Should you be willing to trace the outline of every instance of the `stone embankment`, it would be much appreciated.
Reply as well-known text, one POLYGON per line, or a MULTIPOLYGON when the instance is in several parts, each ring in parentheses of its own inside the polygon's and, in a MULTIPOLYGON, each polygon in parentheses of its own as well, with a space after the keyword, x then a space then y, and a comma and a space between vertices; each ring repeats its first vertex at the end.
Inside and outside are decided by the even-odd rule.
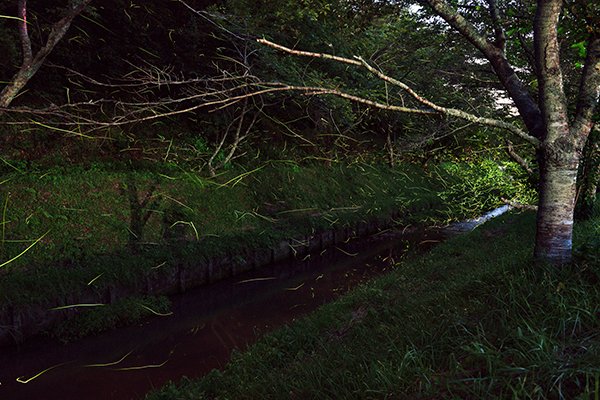
POLYGON ((294 257, 302 258, 351 239, 368 236, 393 226, 401 215, 396 213, 384 219, 373 218, 367 221, 360 221, 353 226, 327 230, 283 241, 270 248, 249 249, 243 252, 214 258, 206 258, 200 254, 193 262, 189 261, 181 262, 169 267, 153 269, 133 284, 117 284, 111 285, 100 291, 93 288, 43 304, 13 306, 0 310, 0 347, 21 342, 25 339, 40 333, 80 312, 83 307, 76 307, 52 310, 56 308, 71 305, 97 305, 112 304, 128 296, 141 295, 169 295, 179 293, 237 275, 247 271, 294 257))

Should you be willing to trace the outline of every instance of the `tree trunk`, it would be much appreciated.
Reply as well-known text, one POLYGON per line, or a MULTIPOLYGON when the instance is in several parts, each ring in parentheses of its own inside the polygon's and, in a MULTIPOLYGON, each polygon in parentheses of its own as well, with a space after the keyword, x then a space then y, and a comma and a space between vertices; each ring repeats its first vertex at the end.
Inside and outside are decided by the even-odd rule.
POLYGON ((539 0, 534 23, 534 41, 536 64, 539 81, 539 100, 545 130, 541 149, 540 170, 541 175, 540 196, 537 217, 537 229, 534 256, 536 261, 559 265, 570 263, 572 258, 572 238, 576 192, 576 185, 579 156, 578 142, 570 130, 567 105, 560 62, 560 44, 558 38, 558 26, 563 0, 539 0))
POLYGON ((537 228, 534 255, 536 261, 559 265, 570 263, 572 258, 572 240, 576 190, 577 166, 577 154, 572 154, 569 160, 560 163, 546 162, 542 174, 540 186, 540 196, 537 217, 537 228))
POLYGON ((31 43, 28 32, 27 23, 27 2, 24 0, 20 0, 18 4, 19 15, 21 20, 19 26, 23 57, 22 64, 10 83, 0 92, 0 108, 7 108, 27 83, 37 72, 57 44, 64 36, 67 32, 74 18, 83 12, 83 11, 92 0, 84 0, 78 5, 67 12, 67 14, 53 25, 44 46, 33 56, 31 48, 31 43))
POLYGON ((21 91, 31 78, 37 71, 41 65, 41 64, 33 66, 24 66, 16 73, 12 79, 11 83, 6 86, 0 93, 0 108, 7 108, 11 104, 14 99, 21 91))

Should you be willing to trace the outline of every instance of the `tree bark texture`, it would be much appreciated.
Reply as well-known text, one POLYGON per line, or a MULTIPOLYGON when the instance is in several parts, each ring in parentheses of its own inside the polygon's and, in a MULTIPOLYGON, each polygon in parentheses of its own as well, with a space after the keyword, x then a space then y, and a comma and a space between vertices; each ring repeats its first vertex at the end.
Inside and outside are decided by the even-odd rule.
POLYGON ((558 39, 558 24, 562 6, 562 0, 539 0, 534 27, 534 42, 539 80, 539 97, 545 131, 540 192, 540 200, 538 208, 537 229, 534 256, 536 260, 553 264, 565 264, 571 262, 573 225, 576 193, 576 184, 579 153, 576 138, 571 135, 560 60, 560 47, 558 39))
POLYGON ((572 241, 576 193, 577 159, 574 157, 560 166, 553 162, 547 162, 541 178, 540 189, 540 196, 537 215, 537 227, 534 254, 534 258, 538 261, 558 265, 570 263, 572 256, 572 241))
MULTIPOLYGON (((490 63, 500 81, 515 104, 528 130, 535 138, 542 139, 544 131, 539 106, 531 95, 526 85, 521 81, 516 72, 508 60, 504 51, 504 44, 490 42, 464 17, 444 0, 424 0, 428 5, 442 18, 480 51, 490 63)), ((496 36, 500 35, 501 26, 495 26, 496 36)), ((492 14, 497 13, 494 2, 491 2, 492 14)))

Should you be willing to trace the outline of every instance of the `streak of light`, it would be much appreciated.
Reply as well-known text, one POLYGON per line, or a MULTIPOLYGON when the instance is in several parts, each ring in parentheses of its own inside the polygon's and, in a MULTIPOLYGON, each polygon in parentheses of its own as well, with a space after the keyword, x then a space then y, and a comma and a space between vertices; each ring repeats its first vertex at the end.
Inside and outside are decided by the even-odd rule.
POLYGON ((139 370, 153 368, 159 368, 165 365, 169 360, 169 358, 162 363, 160 364, 151 364, 140 366, 127 367, 119 368, 113 370, 120 371, 139 370))
POLYGON ((340 248, 336 246, 336 249, 345 254, 349 256, 352 256, 353 257, 358 255, 360 253, 354 253, 354 254, 347 252, 340 248))
POLYGON ((104 306, 107 304, 99 303, 82 303, 78 304, 68 305, 56 307, 50 309, 48 309, 53 311, 60 310, 73 308, 84 307, 95 307, 104 306))
POLYGON ((256 278, 244 280, 236 282, 236 284, 248 283, 253 282, 262 281, 275 280, 278 278, 276 277, 265 277, 263 278, 256 278))
POLYGON ((168 262, 166 261, 163 262, 156 266, 151 268, 152 269, 157 269, 163 266, 168 262))
POLYGON ((295 291, 299 289, 304 286, 305 283, 301 283, 299 286, 291 288, 287 288, 284 290, 291 291, 295 291))
POLYGON ((422 241, 418 244, 420 245, 428 243, 438 243, 441 241, 439 240, 426 240, 422 241))
POLYGON ((163 313, 158 312, 142 304, 140 304, 141 307, 145 309, 158 316, 168 316, 173 315, 173 312, 163 313))
POLYGON ((16 256, 8 260, 1 264, 0 263, 0 268, 4 267, 4 266, 9 264, 19 258, 33 247, 47 235, 50 231, 51 230, 49 230, 36 240, 24 250, 16 256))
POLYGON ((35 375, 28 379, 23 379, 23 376, 16 378, 16 381, 19 383, 26 384, 41 376, 43 374, 51 370, 59 367, 66 364, 67 363, 61 363, 56 365, 55 365, 44 370, 35 375))
POLYGON ((205 328, 206 324, 204 323, 200 325, 198 325, 191 330, 192 335, 196 335, 199 331, 205 328))
POLYGON ((101 273, 87 283, 87 286, 90 286, 92 284, 104 274, 102 273, 101 273))
POLYGON ((86 367, 103 367, 112 366, 116 365, 120 363, 128 357, 133 351, 134 350, 131 350, 120 359, 116 361, 108 363, 88 364, 83 366, 86 367))

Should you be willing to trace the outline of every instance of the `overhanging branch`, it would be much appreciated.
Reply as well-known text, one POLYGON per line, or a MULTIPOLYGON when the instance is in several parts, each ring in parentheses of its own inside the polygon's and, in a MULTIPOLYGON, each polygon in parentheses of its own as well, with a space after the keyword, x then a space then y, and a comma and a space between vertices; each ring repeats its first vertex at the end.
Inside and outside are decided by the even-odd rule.
MULTIPOLYGON (((537 148, 541 145, 540 140, 530 135, 525 131, 514 125, 504 121, 490 118, 480 117, 461 110, 439 106, 415 92, 414 90, 404 83, 385 74, 372 66, 362 58, 356 57, 353 59, 322 53, 318 53, 291 49, 265 39, 257 39, 258 42, 281 51, 294 55, 333 60, 334 61, 351 65, 361 66, 380 79, 395 86, 399 87, 420 103, 429 108, 430 110, 420 110, 420 113, 427 111, 431 114, 437 113, 455 117, 479 124, 490 126, 506 130, 526 140, 537 148)), ((369 104, 379 108, 403 112, 414 112, 418 109, 395 106, 388 106, 362 98, 358 98, 362 104, 369 104)), ((318 94, 332 94, 355 101, 356 96, 349 95, 338 90, 328 89, 320 89, 318 94)), ((298 90, 297 86, 294 90, 298 90)))

